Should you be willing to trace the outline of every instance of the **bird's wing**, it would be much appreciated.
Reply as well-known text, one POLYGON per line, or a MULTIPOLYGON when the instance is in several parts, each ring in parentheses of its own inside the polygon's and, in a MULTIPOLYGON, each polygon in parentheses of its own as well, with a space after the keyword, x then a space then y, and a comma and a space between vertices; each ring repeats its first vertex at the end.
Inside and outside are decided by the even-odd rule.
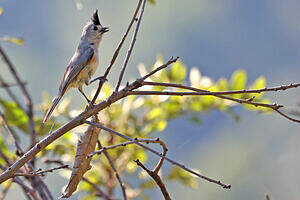
POLYGON ((94 55, 94 51, 93 48, 89 47, 80 53, 76 53, 78 54, 74 57, 73 57, 68 66, 61 81, 59 89, 60 94, 63 94, 66 90, 71 81, 77 76, 86 65, 90 62, 94 55))

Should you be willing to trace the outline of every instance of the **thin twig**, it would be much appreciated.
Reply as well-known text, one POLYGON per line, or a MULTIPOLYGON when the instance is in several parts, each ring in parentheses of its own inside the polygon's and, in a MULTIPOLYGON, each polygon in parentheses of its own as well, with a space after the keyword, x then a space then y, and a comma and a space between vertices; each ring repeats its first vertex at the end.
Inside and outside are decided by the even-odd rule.
MULTIPOLYGON (((127 95, 158 95, 177 96, 199 96, 212 95, 212 94, 205 92, 180 92, 162 91, 131 91, 127 93, 129 94, 127 95)), ((259 106, 266 107, 274 109, 278 109, 284 106, 276 104, 268 104, 255 102, 249 101, 251 100, 238 99, 224 96, 223 98, 234 101, 238 103, 243 103, 250 104, 255 106, 259 106)))
MULTIPOLYGON (((87 158, 91 158, 92 157, 96 154, 98 154, 98 155, 104 152, 105 151, 119 147, 123 147, 128 145, 130 144, 134 144, 139 142, 148 143, 161 143, 163 142, 158 139, 159 138, 155 139, 140 139, 136 138, 132 141, 126 142, 114 145, 113 145, 106 147, 102 147, 98 150, 95 151, 87 156, 87 158)), ((165 146, 164 143, 163 145, 165 146)))
POLYGON ((140 14, 138 18, 138 20, 135 31, 134 30, 134 35, 133 35, 131 43, 126 56, 124 61, 123 65, 119 78, 117 85, 115 89, 115 92, 118 92, 119 88, 123 78, 124 73, 126 68, 132 52, 133 48, 135 44, 136 40, 140 25, 144 11, 145 6, 146 2, 146 0, 143 0, 143 2, 140 14))
POLYGON ((148 169, 137 159, 136 161, 135 159, 136 164, 146 171, 147 172, 149 176, 151 176, 156 183, 160 189, 165 199, 166 200, 171 200, 171 199, 168 192, 167 191, 167 190, 164 183, 163 182, 159 175, 153 171, 152 171, 148 169))
MULTIPOLYGON (((4 84, 0 84, 0 88, 10 87, 19 86, 19 84, 17 83, 6 83, 4 84)), ((23 82, 21 83, 25 85, 28 83, 25 81, 23 82)))
MULTIPOLYGON (((208 177, 202 175, 188 168, 187 168, 183 165, 165 156, 164 156, 158 152, 142 144, 137 142, 136 144, 149 151, 164 159, 173 164, 183 169, 184 170, 189 172, 209 182, 211 182, 221 186, 226 189, 230 189, 232 185, 228 185, 221 182, 222 181, 212 179, 208 177)), ((112 130, 99 124, 84 120, 84 123, 92 125, 100 128, 116 135, 130 141, 134 141, 135 140, 122 134, 118 132, 112 130)))
POLYGON ((274 91, 278 91, 283 90, 283 91, 288 89, 300 87, 300 83, 293 83, 288 85, 284 85, 280 86, 267 88, 257 89, 246 89, 242 90, 226 91, 221 91, 213 92, 206 90, 196 88, 179 84, 171 83, 153 82, 146 81, 142 83, 144 84, 142 85, 152 85, 157 86, 172 87, 185 89, 200 92, 205 92, 210 95, 226 95, 235 94, 254 93, 258 93, 274 91))
MULTIPOLYGON (((125 185, 121 179, 121 178, 115 167, 113 162, 111 158, 106 150, 103 151, 103 152, 109 163, 114 172, 114 174, 116 177, 120 185, 122 192, 124 200, 127 200, 126 190, 125 185)), ((100 148, 102 148, 101 142, 98 140, 99 149, 100 148)))
MULTIPOLYGON (((211 94, 204 92, 179 92, 161 91, 130 91, 129 90, 128 95, 156 95, 179 96, 200 96, 211 95, 211 94)), ((263 107, 270 108, 275 110, 280 108, 284 106, 283 105, 273 104, 269 104, 254 102, 248 100, 232 98, 233 97, 225 97, 225 96, 221 98, 225 98, 229 100, 234 101, 241 104, 249 104, 257 107, 258 106, 263 107)))
POLYGON ((29 120, 29 127, 31 135, 31 145, 33 146, 36 142, 36 135, 34 127, 33 114, 33 105, 32 100, 25 86, 21 80, 14 67, 9 59, 1 47, 0 45, 0 54, 12 74, 20 87, 21 90, 24 95, 25 99, 25 104, 27 105, 27 109, 28 108, 26 113, 27 113, 29 120))
POLYGON ((29 196, 29 198, 35 200, 39 200, 38 195, 37 197, 36 191, 32 189, 26 185, 25 184, 19 177, 14 177, 13 181, 19 185, 21 186, 24 191, 25 195, 29 195, 27 197, 29 196))
MULTIPOLYGON (((26 111, 21 104, 18 99, 14 94, 9 87, 4 87, 4 88, 11 99, 17 104, 19 108, 23 110, 25 113, 26 111)), ((1 76, 0 77, 0 81, 1 85, 7 85, 7 84, 1 76)))
MULTIPOLYGON (((117 49, 115 51, 109 66, 106 70, 104 75, 103 77, 104 81, 107 77, 115 61, 119 54, 119 52, 130 30, 133 24, 134 23, 139 10, 142 2, 142 0, 139 0, 137 7, 133 16, 129 24, 127 29, 122 38, 119 44, 118 45, 117 49)), ((96 92, 93 98, 92 103, 94 104, 101 90, 104 83, 103 81, 100 81, 96 92)))
POLYGON ((5 117, 3 113, 0 110, 0 115, 4 124, 4 126, 9 134, 12 138, 16 147, 17 152, 16 150, 18 156, 23 154, 23 151, 18 142, 14 134, 13 133, 13 132, 9 126, 5 117))
POLYGON ((169 83, 148 82, 144 81, 141 85, 151 85, 168 87, 172 87, 190 90, 197 92, 198 93, 188 92, 171 92, 149 91, 132 91, 127 94, 132 95, 177 95, 181 96, 188 95, 211 95, 216 97, 233 101, 242 104, 248 104, 258 107, 256 106, 264 107, 272 109, 284 117, 294 122, 300 123, 300 120, 298 120, 287 115, 280 111, 278 109, 283 107, 283 105, 279 105, 275 103, 273 104, 268 104, 253 102, 254 96, 247 100, 234 98, 233 97, 223 96, 225 95, 234 94, 253 93, 257 93, 273 91, 288 90, 286 89, 296 88, 300 86, 300 83, 296 83, 288 85, 284 85, 275 87, 259 89, 251 90, 252 89, 247 90, 225 91, 216 92, 212 92, 205 90, 179 84, 169 83))
POLYGON ((287 115, 277 109, 275 111, 284 117, 294 122, 300 123, 300 120, 298 120, 287 115))
POLYGON ((26 173, 15 173, 13 176, 13 177, 20 176, 30 177, 43 176, 46 174, 44 173, 49 173, 59 169, 63 169, 68 168, 68 165, 64 165, 62 166, 46 170, 42 170, 34 172, 26 173))

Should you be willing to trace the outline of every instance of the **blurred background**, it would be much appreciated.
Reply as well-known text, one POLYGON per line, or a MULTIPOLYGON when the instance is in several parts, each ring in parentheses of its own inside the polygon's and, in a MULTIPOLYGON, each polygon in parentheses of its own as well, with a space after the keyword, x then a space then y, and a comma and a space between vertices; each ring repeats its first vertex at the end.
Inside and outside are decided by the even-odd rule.
MULTIPOLYGON (((299 61, 300 53, 300 1, 294 0, 239 1, 235 0, 220 1, 214 0, 157 0, 156 5, 147 4, 137 41, 125 75, 125 80, 132 80, 139 76, 137 67, 140 62, 148 66, 155 62, 157 55, 162 54, 166 59, 172 56, 179 56, 188 68, 197 67, 204 76, 208 76, 215 80, 224 77, 229 78, 236 69, 246 69, 250 83, 261 74, 267 78, 267 86, 276 86, 300 81, 299 77, 300 73, 299 61)), ((218 178, 232 185, 232 189, 227 191, 213 184, 198 180, 199 184, 198 189, 192 189, 177 183, 166 183, 172 199, 204 199, 208 200, 223 199, 264 199, 267 192, 272 199, 299 199, 300 194, 299 155, 300 128, 298 124, 289 121, 274 113, 264 115, 246 110, 238 105, 234 110, 241 117, 238 123, 231 117, 218 111, 201 116, 202 124, 194 125, 184 118, 179 118, 170 122, 167 129, 154 135, 163 138, 169 149, 169 156, 191 168, 199 170, 209 177, 218 178)), ((104 36, 100 49, 100 66, 95 76, 102 75, 136 7, 137 0, 117 1, 92 0, 86 1, 62 1, 58 0, 46 1, 30 0, 26 1, 4 0, 0 2, 3 12, 0 16, 0 36, 11 36, 20 37, 25 40, 25 47, 7 43, 1 43, 23 79, 28 81, 28 88, 36 105, 42 101, 42 93, 47 92, 52 97, 56 95, 59 82, 66 67, 78 44, 82 28, 95 9, 99 9, 99 16, 102 24, 110 27, 110 31, 104 36)), ((298 88, 267 96, 272 100, 292 108, 300 103, 300 93, 298 88)), ((46 181, 55 196, 59 196, 62 188, 68 181, 53 173, 48 175, 46 181)), ((108 79, 111 84, 116 84, 116 74, 118 74, 129 44, 130 38, 126 43, 108 79)), ((21 199, 22 195, 15 192, 17 188, 9 192, 8 199, 21 199)), ((162 199, 161 192, 156 189, 151 194, 151 199, 162 199)), ((9 74, 4 64, 0 62, 1 76, 9 74)), ((71 105, 74 108, 85 103, 83 97, 77 102, 71 105)), ((67 95, 75 97, 79 96, 74 90, 67 95)), ((70 199, 78 199, 77 194, 70 199)))

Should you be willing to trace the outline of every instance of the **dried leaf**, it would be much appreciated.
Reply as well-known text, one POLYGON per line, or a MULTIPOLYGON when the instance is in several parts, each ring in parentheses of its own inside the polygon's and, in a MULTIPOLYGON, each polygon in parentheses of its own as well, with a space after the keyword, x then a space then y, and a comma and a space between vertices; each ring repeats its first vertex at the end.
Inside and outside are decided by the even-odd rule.
MULTIPOLYGON (((91 167, 90 163, 92 158, 87 158, 89 159, 85 158, 96 149, 95 148, 97 142, 98 136, 101 130, 102 129, 90 125, 86 131, 83 136, 81 136, 78 142, 77 147, 74 164, 70 180, 63 194, 60 198, 67 198, 69 197, 76 191, 77 187, 83 176, 87 171, 91 169, 91 167)), ((96 123, 99 123, 97 118, 93 117, 92 121, 96 123)))

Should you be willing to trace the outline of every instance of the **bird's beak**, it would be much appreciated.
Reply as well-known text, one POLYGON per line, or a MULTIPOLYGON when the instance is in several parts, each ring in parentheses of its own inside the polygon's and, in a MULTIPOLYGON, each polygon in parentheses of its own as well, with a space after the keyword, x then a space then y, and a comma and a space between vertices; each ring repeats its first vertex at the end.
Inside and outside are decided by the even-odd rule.
POLYGON ((109 27, 103 27, 100 31, 100 32, 104 33, 109 31, 109 27))

